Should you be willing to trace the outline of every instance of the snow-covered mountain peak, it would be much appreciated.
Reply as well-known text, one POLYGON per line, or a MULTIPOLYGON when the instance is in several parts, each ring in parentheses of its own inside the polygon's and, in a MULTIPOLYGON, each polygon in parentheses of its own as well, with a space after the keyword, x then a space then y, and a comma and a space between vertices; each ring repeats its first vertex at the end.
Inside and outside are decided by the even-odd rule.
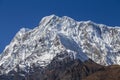
POLYGON ((62 60, 69 57, 70 58, 73 60, 75 59, 79 59, 84 62, 85 61, 89 59, 91 59, 97 63, 103 65, 120 64, 120 29, 118 26, 117 28, 111 27, 107 27, 106 25, 98 24, 95 23, 91 21, 76 21, 73 19, 67 16, 59 17, 55 15, 52 15, 45 17, 40 21, 39 26, 33 29, 22 28, 15 36, 11 42, 5 49, 1 55, 0 61, 0 65, 3 69, 2 68, 2 73, 6 73, 13 69, 18 65, 19 65, 21 69, 25 69, 26 67, 31 65, 34 64, 41 67, 44 67, 51 63, 52 60, 59 55, 63 55, 62 57, 58 57, 59 60, 62 60))
POLYGON ((43 18, 42 19, 39 24, 40 25, 46 26, 44 25, 50 24, 48 23, 52 20, 56 20, 55 19, 59 18, 59 17, 53 14, 54 15, 47 16, 43 18))

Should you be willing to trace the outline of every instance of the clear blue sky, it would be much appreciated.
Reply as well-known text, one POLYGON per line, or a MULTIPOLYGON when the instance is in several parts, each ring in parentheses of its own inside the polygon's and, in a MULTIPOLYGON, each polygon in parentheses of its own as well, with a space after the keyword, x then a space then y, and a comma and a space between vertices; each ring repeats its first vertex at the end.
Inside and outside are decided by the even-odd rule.
POLYGON ((42 17, 53 14, 60 16, 68 16, 80 21, 83 20, 91 20, 97 23, 101 23, 112 26, 120 26, 120 0, 0 0, 0 52, 2 52, 5 46, 10 43, 10 42, 18 30, 23 27, 33 28, 38 24, 42 17))

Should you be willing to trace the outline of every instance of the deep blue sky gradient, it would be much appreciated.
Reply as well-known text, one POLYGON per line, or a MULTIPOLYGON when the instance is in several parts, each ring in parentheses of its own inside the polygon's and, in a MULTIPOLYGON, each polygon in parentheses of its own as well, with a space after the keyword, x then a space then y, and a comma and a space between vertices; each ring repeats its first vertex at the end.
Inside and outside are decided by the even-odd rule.
POLYGON ((68 16, 75 19, 76 20, 80 21, 83 20, 91 20, 97 23, 102 23, 111 26, 120 26, 120 0, 0 0, 0 52, 2 52, 5 46, 10 43, 10 42, 14 36, 19 30, 20 28, 25 27, 29 28, 33 28, 38 25, 42 17, 53 14, 60 16, 68 16))

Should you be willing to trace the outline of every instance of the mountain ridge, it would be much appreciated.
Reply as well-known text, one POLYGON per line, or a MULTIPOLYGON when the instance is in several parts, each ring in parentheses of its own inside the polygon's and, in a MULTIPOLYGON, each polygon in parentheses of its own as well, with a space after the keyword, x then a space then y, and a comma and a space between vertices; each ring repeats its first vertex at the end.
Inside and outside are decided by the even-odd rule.
POLYGON ((62 57, 59 57, 58 60, 62 60, 68 57, 69 57, 73 60, 75 59, 79 59, 83 62, 90 59, 97 63, 101 65, 105 65, 120 64, 120 38, 120 28, 118 27, 109 27, 105 25, 101 24, 97 24, 91 21, 76 21, 73 19, 67 16, 59 17, 55 15, 52 15, 45 17, 40 21, 39 26, 38 26, 33 29, 22 28, 16 35, 11 42, 10 45, 7 46, 3 52, 0 57, 0 67, 1 65, 2 69, 0 69, 1 74, 6 74, 15 69, 18 64, 22 70, 26 70, 27 65, 29 67, 34 64, 37 66, 45 68, 43 67, 45 67, 50 64, 53 59, 58 55, 62 55, 62 57))

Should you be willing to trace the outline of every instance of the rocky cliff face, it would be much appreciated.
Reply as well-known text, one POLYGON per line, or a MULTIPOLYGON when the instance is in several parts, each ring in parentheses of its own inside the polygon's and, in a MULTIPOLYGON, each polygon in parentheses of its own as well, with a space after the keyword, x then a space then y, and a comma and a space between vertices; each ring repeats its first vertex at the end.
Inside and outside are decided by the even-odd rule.
MULTIPOLYGON (((107 66, 108 65, 116 64, 120 64, 120 28, 118 27, 111 27, 101 24, 97 24, 91 21, 81 21, 79 22, 65 16, 63 17, 59 17, 54 15, 50 15, 50 16, 45 17, 40 21, 39 26, 38 26, 33 29, 22 28, 15 36, 9 45, 8 45, 0 56, 0 73, 3 78, 3 75, 10 74, 8 75, 11 79, 15 74, 12 73, 18 73, 16 72, 20 71, 18 77, 22 75, 22 76, 26 76, 33 68, 33 72, 37 72, 33 74, 32 72, 31 75, 34 75, 38 73, 39 73, 39 79, 41 74, 42 76, 44 72, 48 73, 54 73, 54 71, 57 75, 56 79, 50 78, 52 79, 50 80, 55 80, 64 73, 64 76, 67 72, 65 71, 68 70, 68 67, 73 66, 76 62, 77 59, 79 63, 77 67, 82 63, 83 66, 86 66, 83 64, 87 61, 93 62, 97 62, 93 64, 100 65, 98 66, 101 68, 100 64, 101 65, 107 66), (60 71, 61 70, 61 73, 57 73, 60 71), (51 67, 50 65, 55 65, 51 67), (36 68, 38 70, 37 71, 35 71, 36 68), (12 76, 11 78, 11 74, 13 74, 12 76), (61 68, 61 66, 62 67, 62 71, 61 68), (56 68, 51 68, 54 67, 56 68)), ((90 68, 90 72, 92 73, 98 70, 99 68, 96 70, 90 68)), ((80 67, 80 71, 82 70, 85 71, 89 68, 84 67, 81 69, 80 67)), ((87 75, 87 76, 90 74, 89 71, 83 74, 84 76, 87 75)), ((53 76, 54 78, 56 75, 53 74, 49 77, 53 76)), ((45 80, 49 80, 50 79, 48 76, 45 80)), ((68 79, 65 77, 63 77, 63 80, 68 79)), ((79 72, 75 73, 81 76, 79 72)), ((43 75, 40 79, 42 80, 43 75)), ((69 74, 73 75, 73 73, 69 74)), ((82 77, 78 78, 81 79, 81 78, 82 77)), ((75 67, 76 69, 79 70, 75 67)))

